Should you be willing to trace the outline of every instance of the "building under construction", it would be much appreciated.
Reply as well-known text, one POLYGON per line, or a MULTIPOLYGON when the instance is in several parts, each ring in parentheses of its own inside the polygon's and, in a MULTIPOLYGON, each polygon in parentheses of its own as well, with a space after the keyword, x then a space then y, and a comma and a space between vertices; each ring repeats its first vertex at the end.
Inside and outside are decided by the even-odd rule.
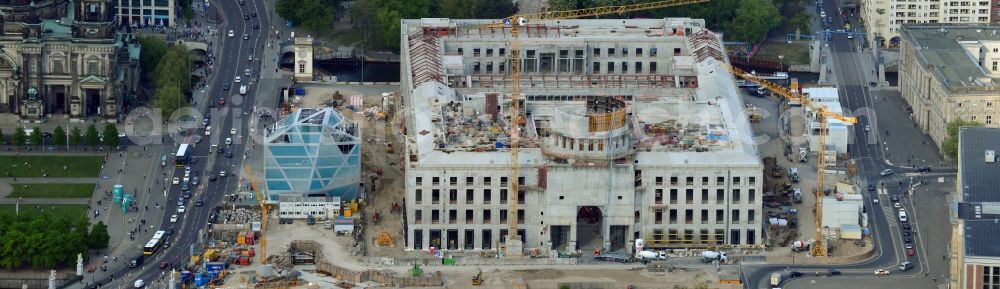
POLYGON ((655 19, 543 20, 520 25, 520 96, 510 96, 510 28, 486 28, 496 20, 432 19, 402 20, 402 52, 401 89, 407 120, 405 129, 406 169, 406 250, 496 250, 505 242, 511 222, 517 222, 523 247, 533 252, 609 250, 632 250, 633 239, 643 238, 647 248, 698 248, 718 245, 757 246, 762 243, 762 165, 733 75, 726 69, 727 59, 720 35, 707 30, 703 20, 681 18, 655 19), (511 161, 511 133, 519 134, 517 164, 511 161), (512 171, 519 171, 519 192, 507 192, 512 171), (515 98, 522 110, 515 118, 510 107, 515 98), (507 220, 511 208, 517 209, 516 220, 507 220))

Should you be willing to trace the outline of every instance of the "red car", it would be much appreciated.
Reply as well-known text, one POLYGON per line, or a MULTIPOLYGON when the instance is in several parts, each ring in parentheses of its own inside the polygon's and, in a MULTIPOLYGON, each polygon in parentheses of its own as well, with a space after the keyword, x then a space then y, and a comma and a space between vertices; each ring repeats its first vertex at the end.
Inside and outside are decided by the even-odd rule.
POLYGON ((906 252, 907 256, 914 256, 915 254, 915 250, 913 249, 907 249, 906 252))
POLYGON ((219 106, 220 105, 224 105, 225 104, 225 100, 223 98, 219 98, 217 102, 219 106))

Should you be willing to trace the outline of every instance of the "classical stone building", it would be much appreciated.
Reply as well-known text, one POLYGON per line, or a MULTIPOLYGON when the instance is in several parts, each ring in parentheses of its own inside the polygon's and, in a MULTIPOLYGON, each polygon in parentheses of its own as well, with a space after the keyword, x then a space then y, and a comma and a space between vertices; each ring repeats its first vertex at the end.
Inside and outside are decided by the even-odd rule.
POLYGON ((0 81, 0 113, 15 113, 24 121, 41 121, 52 115, 65 115, 74 120, 93 116, 115 120, 120 115, 123 97, 134 94, 137 86, 139 49, 130 34, 118 33, 114 2, 103 0, 0 0, 0 81))

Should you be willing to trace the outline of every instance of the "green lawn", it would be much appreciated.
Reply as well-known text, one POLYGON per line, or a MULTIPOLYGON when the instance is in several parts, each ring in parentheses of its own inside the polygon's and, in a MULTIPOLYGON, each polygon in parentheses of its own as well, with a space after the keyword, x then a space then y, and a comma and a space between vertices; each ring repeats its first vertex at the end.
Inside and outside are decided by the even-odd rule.
POLYGON ((781 62, 782 58, 778 56, 783 56, 783 60, 787 65, 809 64, 809 54, 810 50, 809 45, 802 43, 795 43, 789 44, 783 41, 769 41, 763 45, 754 56, 753 59, 781 62))
POLYGON ((8 156, 0 157, 0 177, 7 177, 9 173, 16 177, 42 177, 46 172, 51 177, 99 177, 103 156, 73 156, 51 155, 30 155, 8 156))
MULTIPOLYGON (((46 205, 22 204, 20 207, 20 213, 24 214, 43 213, 51 214, 54 207, 57 214, 62 214, 76 217, 77 216, 81 218, 86 218, 88 212, 87 205, 46 205)), ((15 214, 15 204, 0 204, 0 214, 15 214)))
POLYGON ((15 183, 11 185, 14 191, 6 198, 17 198, 21 197, 26 198, 90 198, 94 192, 95 184, 25 184, 15 183))

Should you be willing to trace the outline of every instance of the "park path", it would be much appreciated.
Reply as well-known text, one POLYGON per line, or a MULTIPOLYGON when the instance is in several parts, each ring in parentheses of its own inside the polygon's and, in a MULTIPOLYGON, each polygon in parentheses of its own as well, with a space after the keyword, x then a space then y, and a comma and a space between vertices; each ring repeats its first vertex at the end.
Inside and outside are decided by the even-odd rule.
MULTIPOLYGON (((19 202, 22 204, 45 204, 58 205, 79 204, 90 205, 90 198, 7 198, 13 191, 13 185, 15 182, 15 178, 0 178, 0 204, 15 204, 19 202)), ((16 184, 79 184, 96 183, 101 180, 98 178, 16 178, 16 184)))

